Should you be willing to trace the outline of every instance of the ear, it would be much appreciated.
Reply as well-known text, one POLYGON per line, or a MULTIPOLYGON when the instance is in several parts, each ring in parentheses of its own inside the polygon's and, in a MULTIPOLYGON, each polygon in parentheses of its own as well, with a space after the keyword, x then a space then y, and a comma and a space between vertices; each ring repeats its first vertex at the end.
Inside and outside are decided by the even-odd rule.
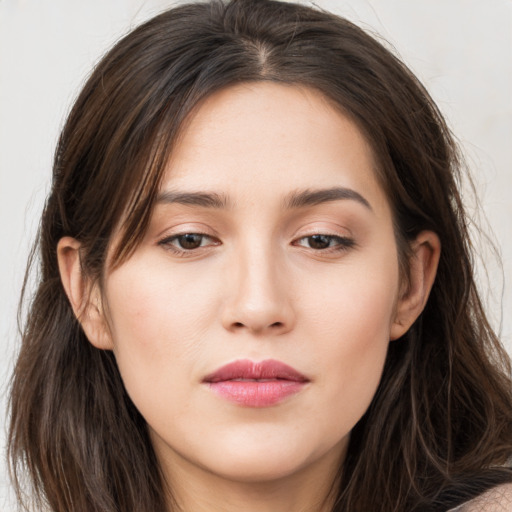
POLYGON ((112 350, 113 346, 109 330, 103 312, 101 293, 98 284, 92 284, 83 274, 80 258, 80 244, 76 239, 69 237, 64 237, 58 242, 57 249, 58 264, 61 280, 66 293, 75 314, 91 344, 97 348, 105 350, 112 350))
POLYGON ((397 303, 394 321, 391 326, 390 339, 393 340, 398 338, 405 334, 424 309, 426 303, 435 279, 441 250, 441 244, 437 235, 431 231, 422 231, 416 238, 412 245, 412 255, 409 261, 409 279, 408 286, 403 289, 397 303))

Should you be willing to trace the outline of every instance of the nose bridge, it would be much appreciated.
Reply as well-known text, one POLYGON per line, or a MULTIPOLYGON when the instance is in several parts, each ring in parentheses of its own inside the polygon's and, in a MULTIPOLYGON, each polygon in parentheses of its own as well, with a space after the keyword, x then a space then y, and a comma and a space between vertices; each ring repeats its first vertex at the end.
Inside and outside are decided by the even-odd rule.
POLYGON ((267 241, 262 242, 261 237, 257 244, 247 243, 239 246, 231 266, 231 273, 232 284, 224 318, 225 327, 231 330, 244 328, 254 332, 270 331, 282 333, 291 328, 293 321, 293 316, 287 288, 284 284, 283 266, 279 252, 272 244, 267 241))
POLYGON ((279 291, 278 274, 277 270, 278 262, 275 254, 267 245, 256 248, 247 248, 244 253, 241 259, 241 267, 239 270, 239 286, 240 300, 244 301, 256 308, 268 305, 278 300, 279 291))

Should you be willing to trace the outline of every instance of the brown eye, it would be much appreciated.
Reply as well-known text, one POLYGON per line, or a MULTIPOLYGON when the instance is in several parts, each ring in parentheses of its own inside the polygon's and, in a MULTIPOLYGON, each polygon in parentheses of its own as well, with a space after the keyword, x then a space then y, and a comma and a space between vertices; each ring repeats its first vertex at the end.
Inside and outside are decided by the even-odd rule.
POLYGON ((202 246, 205 236, 200 234, 192 233, 186 233, 188 234, 180 235, 175 238, 177 244, 181 249, 190 250, 195 249, 202 246))
POLYGON ((310 248, 315 249, 325 249, 329 247, 332 241, 333 237, 325 235, 313 235, 309 237, 307 237, 307 240, 310 248))

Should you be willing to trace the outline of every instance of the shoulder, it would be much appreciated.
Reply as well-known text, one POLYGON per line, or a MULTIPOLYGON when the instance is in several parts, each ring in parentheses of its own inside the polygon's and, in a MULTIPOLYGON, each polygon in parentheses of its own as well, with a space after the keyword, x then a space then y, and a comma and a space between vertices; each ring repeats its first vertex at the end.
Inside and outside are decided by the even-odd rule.
POLYGON ((447 512, 508 512, 512 511, 512 483, 507 483, 505 484, 499 485, 489 490, 477 497, 447 512))

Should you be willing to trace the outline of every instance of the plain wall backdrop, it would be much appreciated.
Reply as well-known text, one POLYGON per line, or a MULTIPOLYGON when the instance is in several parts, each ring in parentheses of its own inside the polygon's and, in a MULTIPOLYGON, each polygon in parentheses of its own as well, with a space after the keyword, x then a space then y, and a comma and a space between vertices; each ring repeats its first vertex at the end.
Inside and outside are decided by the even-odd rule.
MULTIPOLYGON (((16 310, 28 252, 36 230, 45 195, 49 190, 52 156, 59 132, 68 109, 93 65, 108 48, 131 28, 153 15, 180 2, 156 0, 0 0, 0 395, 0 424, 4 427, 6 420, 5 406, 8 381, 19 340, 16 325, 16 310)), ((503 273, 485 242, 476 245, 488 270, 478 263, 481 286, 487 301, 491 319, 511 352, 512 344, 512 129, 512 0, 340 0, 316 0, 316 5, 343 15, 385 38, 426 85, 463 146, 473 175, 485 219, 477 220, 483 227, 484 236, 498 240, 502 250, 503 273)), ((5 433, 3 427, 0 431, 0 510, 7 512, 15 510, 4 457, 5 433)), ((477 217, 477 210, 472 196, 468 193, 469 211, 477 217)))

